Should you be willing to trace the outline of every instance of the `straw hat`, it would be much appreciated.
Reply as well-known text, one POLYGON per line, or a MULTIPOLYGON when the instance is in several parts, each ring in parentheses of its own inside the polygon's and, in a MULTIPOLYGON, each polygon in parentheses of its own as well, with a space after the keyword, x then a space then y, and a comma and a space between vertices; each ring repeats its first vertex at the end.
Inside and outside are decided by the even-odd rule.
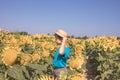
POLYGON ((67 37, 67 33, 61 29, 58 30, 54 33, 62 37, 67 37))

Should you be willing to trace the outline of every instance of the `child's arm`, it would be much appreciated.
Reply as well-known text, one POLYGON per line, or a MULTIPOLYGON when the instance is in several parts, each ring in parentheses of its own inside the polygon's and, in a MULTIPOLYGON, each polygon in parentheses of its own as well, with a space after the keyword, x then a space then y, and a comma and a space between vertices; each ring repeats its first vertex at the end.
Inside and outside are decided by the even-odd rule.
POLYGON ((64 55, 64 46, 65 48, 67 38, 65 36, 62 41, 62 43, 60 47, 60 52, 59 50, 60 55, 64 55))

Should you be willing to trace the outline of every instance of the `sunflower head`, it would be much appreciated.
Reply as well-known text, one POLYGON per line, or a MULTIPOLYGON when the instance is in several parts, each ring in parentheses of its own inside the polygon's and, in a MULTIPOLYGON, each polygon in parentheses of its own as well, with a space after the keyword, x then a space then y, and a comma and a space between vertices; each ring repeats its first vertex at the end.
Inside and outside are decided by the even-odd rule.
POLYGON ((21 55, 20 59, 21 57, 20 63, 21 65, 25 65, 27 63, 32 61, 32 57, 31 54, 25 54, 21 55))
POLYGON ((3 51, 2 55, 2 59, 3 63, 7 66, 11 66, 16 62, 17 58, 17 51, 14 49, 7 49, 3 51))
POLYGON ((32 54, 32 60, 33 62, 38 61, 39 61, 40 57, 41 56, 37 53, 33 53, 35 54, 32 54))

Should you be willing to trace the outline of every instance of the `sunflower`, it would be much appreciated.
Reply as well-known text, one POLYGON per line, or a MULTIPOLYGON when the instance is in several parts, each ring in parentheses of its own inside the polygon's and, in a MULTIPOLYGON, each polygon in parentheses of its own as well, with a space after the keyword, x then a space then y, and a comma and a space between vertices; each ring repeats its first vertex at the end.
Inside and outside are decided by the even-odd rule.
POLYGON ((2 59, 3 63, 7 66, 11 66, 16 62, 17 58, 17 51, 15 49, 11 49, 7 48, 9 49, 5 49, 2 54, 2 59))
POLYGON ((39 61, 40 57, 41 56, 37 53, 33 53, 35 54, 32 54, 32 60, 33 62, 38 61, 39 61))
POLYGON ((47 58, 49 56, 50 52, 46 50, 44 50, 42 54, 42 58, 47 58))
POLYGON ((21 58, 20 63, 21 65, 25 65, 27 63, 32 61, 32 57, 31 54, 25 54, 21 55, 21 58))
POLYGON ((84 62, 83 58, 76 57, 76 58, 70 61, 69 65, 71 70, 76 69, 82 68, 81 67, 84 62))
POLYGON ((87 80, 85 74, 82 74, 81 73, 72 75, 71 76, 68 80, 87 80))

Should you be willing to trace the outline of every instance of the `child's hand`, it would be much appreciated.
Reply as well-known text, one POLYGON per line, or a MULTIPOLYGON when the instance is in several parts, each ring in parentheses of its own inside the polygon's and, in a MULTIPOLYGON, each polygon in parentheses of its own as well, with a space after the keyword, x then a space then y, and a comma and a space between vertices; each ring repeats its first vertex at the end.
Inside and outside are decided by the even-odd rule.
POLYGON ((65 43, 67 39, 67 37, 63 37, 63 41, 61 41, 65 43))
POLYGON ((64 50, 65 45, 66 47, 66 43, 67 37, 63 37, 62 43, 60 47, 59 53, 62 55, 65 53, 64 50))

